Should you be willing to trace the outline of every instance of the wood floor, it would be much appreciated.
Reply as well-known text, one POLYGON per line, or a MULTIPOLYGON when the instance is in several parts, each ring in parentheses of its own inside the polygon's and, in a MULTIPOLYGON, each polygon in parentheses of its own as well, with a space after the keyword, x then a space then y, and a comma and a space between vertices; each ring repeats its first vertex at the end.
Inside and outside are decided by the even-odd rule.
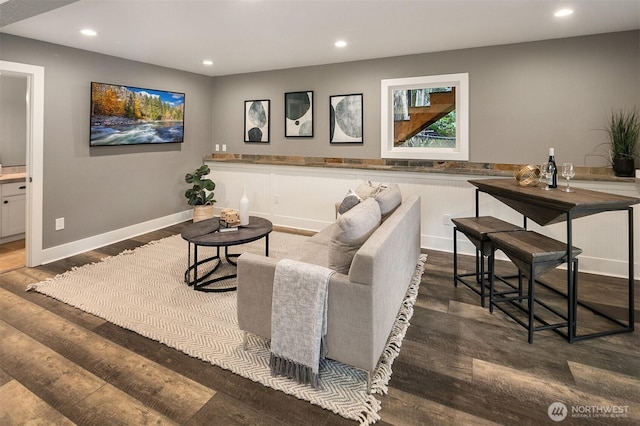
POLYGON ((25 266, 26 255, 25 240, 21 239, 16 241, 0 244, 0 273, 7 272, 14 269, 25 266))
MULTIPOLYGON (((178 225, 36 268, 21 268, 0 274, 0 425, 38 424, 123 425, 170 424, 193 425, 347 425, 356 424, 332 413, 193 358, 37 293, 24 291, 27 285, 108 256, 179 232, 182 226, 178 225)), ((452 286, 452 254, 430 251, 413 318, 394 368, 388 394, 383 396, 380 425, 533 425, 554 424, 546 413, 550 404, 559 400, 569 408, 569 415, 561 424, 631 425, 640 422, 640 339, 637 331, 570 344, 552 331, 536 333, 533 345, 527 344, 525 330, 501 313, 490 313, 479 306, 479 297, 463 286, 452 286), (625 410, 622 418, 584 417, 593 406, 625 410), (571 413, 572 407, 579 409, 583 418, 571 413)), ((580 296, 619 318, 625 318, 625 282, 580 274, 580 296)), ((585 330, 610 326, 602 318, 582 311, 579 318, 585 330)), ((559 284, 565 276, 563 271, 548 273, 548 282, 559 284)), ((471 269, 474 261, 466 256, 460 261, 463 268, 471 269)), ((547 295, 552 304, 555 296, 547 295)))

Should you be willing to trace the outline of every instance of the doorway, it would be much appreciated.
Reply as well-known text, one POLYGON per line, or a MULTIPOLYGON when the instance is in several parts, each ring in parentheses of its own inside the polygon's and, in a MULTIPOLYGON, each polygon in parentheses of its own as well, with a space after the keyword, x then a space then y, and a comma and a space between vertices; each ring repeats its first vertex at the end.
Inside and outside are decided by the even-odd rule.
POLYGON ((18 76, 25 76, 27 80, 26 159, 26 184, 27 188, 25 225, 26 265, 32 267, 42 264, 43 198, 43 154, 44 140, 43 136, 44 130, 44 67, 26 64, 4 61, 0 61, 0 72, 18 76))
POLYGON ((25 238, 26 210, 26 183, 15 180, 26 174, 26 149, 27 107, 26 103, 27 77, 23 75, 13 75, 6 72, 0 74, 0 156, 2 167, 0 178, 2 193, 2 203, 0 207, 2 223, 0 227, 0 273, 26 266, 25 238))

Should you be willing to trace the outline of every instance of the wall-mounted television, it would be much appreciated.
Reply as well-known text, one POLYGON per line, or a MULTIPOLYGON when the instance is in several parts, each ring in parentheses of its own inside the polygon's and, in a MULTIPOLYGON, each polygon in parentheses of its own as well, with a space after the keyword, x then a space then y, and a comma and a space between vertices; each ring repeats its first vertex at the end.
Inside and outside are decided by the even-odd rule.
POLYGON ((150 144, 180 143, 184 142, 184 120, 185 94, 181 93, 121 85, 91 82, 91 91, 90 146, 104 146, 150 144))

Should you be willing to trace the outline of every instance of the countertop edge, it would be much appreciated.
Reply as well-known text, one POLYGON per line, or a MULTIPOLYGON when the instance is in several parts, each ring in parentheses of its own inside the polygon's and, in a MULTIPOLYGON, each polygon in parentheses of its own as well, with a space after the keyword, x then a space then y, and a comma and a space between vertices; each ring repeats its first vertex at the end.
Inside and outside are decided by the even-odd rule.
POLYGON ((14 183, 19 182, 26 182, 26 173, 8 173, 6 174, 0 175, 0 184, 14 183))

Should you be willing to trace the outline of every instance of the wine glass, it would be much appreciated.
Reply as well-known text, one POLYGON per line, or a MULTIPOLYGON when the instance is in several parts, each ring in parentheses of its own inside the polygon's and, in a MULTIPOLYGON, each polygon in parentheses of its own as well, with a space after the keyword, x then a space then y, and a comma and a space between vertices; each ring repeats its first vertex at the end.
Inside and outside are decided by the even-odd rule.
POLYGON ((546 162, 541 164, 540 173, 541 179, 545 180, 547 184, 543 189, 546 190, 550 190, 551 188, 550 186, 552 177, 555 170, 554 168, 554 164, 551 162, 546 162))
MULTIPOLYGON (((546 163, 542 163, 540 167, 540 180, 546 182, 547 182, 547 167, 548 163, 544 162, 546 163)), ((547 189, 549 188, 544 188, 543 186, 543 189, 547 189)))
POLYGON ((567 182, 566 188, 561 191, 568 192, 573 192, 575 191, 570 188, 570 179, 574 177, 575 176, 575 172, 574 168, 573 163, 563 163, 562 170, 562 176, 566 178, 567 182))

